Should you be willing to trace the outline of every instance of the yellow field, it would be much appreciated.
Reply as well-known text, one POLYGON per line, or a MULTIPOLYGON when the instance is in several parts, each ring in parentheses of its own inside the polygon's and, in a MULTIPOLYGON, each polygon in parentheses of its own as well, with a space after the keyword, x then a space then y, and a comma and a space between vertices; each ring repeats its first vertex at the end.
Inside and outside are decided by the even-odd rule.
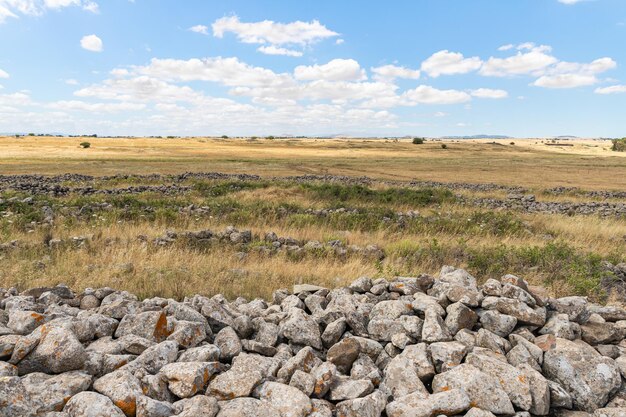
POLYGON ((626 190, 626 154, 610 152, 610 141, 574 140, 574 147, 548 146, 537 139, 445 141, 449 149, 441 149, 441 142, 428 142, 423 145, 412 145, 409 140, 359 139, 284 139, 268 140, 197 138, 163 139, 149 138, 106 138, 0 137, 0 174, 51 174, 71 172, 98 175, 121 173, 174 173, 190 171, 213 171, 229 173, 250 173, 271 176, 310 174, 337 174, 401 180, 430 180, 446 182, 489 182, 538 188, 548 188, 556 186, 575 186, 587 189, 626 190), (89 140, 92 148, 82 149, 78 144, 89 140))

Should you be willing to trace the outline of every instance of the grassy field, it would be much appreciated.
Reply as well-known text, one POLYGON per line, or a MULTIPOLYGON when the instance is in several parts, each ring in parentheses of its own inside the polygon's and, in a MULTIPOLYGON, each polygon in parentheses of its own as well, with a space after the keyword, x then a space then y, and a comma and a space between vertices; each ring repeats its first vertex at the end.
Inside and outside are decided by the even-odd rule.
MULTIPOLYGON (((445 263, 467 268, 482 280, 508 273, 519 274, 554 295, 583 294, 596 298, 610 297, 610 281, 602 262, 626 262, 626 219, 614 217, 572 216, 481 208, 461 204, 460 196, 506 198, 506 190, 478 191, 421 188, 387 184, 355 185, 314 181, 300 182, 270 178, 250 181, 189 179, 175 184, 191 188, 186 192, 170 196, 152 192, 116 195, 70 193, 64 196, 36 195, 8 190, 0 192, 0 243, 8 243, 0 249, 0 286, 28 287, 64 283, 78 289, 108 285, 146 296, 156 295, 180 298, 195 293, 269 297, 274 289, 304 282, 333 286, 344 284, 359 276, 388 277, 438 271, 445 263), (383 261, 354 254, 339 256, 331 250, 306 252, 298 256, 262 252, 264 234, 271 231, 280 236, 323 243, 339 240, 345 245, 377 245, 386 253, 383 261), (221 230, 230 225, 253 231, 253 241, 245 245, 195 245, 183 238, 162 248, 150 242, 167 231, 221 230), (56 215, 53 224, 44 223, 45 207, 50 207, 56 215), (83 245, 73 245, 71 237, 85 236, 83 245), (63 244, 50 248, 49 239, 60 239, 63 244), (323 216, 310 210, 332 209, 323 216), (411 217, 398 214, 419 211, 411 217)), ((305 174, 340 174, 398 180, 432 180, 445 182, 490 183, 530 187, 540 201, 598 201, 588 196, 548 195, 542 191, 555 186, 573 186, 588 190, 626 190, 626 159, 605 149, 610 143, 587 141, 565 148, 549 147, 535 140, 502 141, 496 145, 483 141, 447 142, 448 149, 442 149, 439 141, 416 146, 406 141, 356 140, 135 139, 31 138, 0 138, 0 174, 51 174, 71 172, 95 175, 138 173, 178 173, 188 171, 213 171, 281 176, 305 174), (86 139, 92 147, 84 150, 77 145, 86 139)), ((161 183, 134 178, 65 183, 73 188, 87 185, 97 189, 114 189, 132 185, 161 183)))
POLYGON ((324 139, 312 140, 283 139, 269 140, 192 138, 178 139, 55 138, 54 137, 0 137, 0 174, 26 174, 31 173, 50 174, 71 172, 98 175, 109 175, 119 173, 176 173, 188 171, 212 171, 234 173, 252 173, 269 176, 278 176, 308 174, 334 174, 404 180, 416 179, 449 182, 494 183, 539 188, 562 186, 575 186, 587 189, 626 190, 626 160, 624 153, 610 152, 611 141, 577 141, 573 147, 548 146, 539 140, 529 139, 504 140, 494 141, 479 140, 458 142, 446 141, 447 149, 441 149, 441 142, 428 142, 422 145, 412 145, 408 139, 398 141, 379 139, 359 140, 324 139), (86 140, 91 143, 90 149, 82 149, 78 144, 86 140))

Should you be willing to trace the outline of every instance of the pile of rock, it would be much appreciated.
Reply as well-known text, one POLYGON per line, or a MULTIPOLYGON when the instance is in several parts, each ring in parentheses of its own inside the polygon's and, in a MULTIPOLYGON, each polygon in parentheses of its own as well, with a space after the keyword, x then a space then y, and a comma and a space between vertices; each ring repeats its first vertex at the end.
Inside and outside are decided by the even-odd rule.
POLYGON ((324 417, 432 417, 441 415, 494 416, 626 416, 626 309, 593 304, 583 297, 548 299, 532 291, 523 279, 510 275, 478 285, 475 278, 463 270, 445 266, 438 276, 398 277, 393 280, 360 278, 347 287, 331 290, 310 285, 296 285, 292 291, 276 290, 271 302, 198 295, 181 300, 153 298, 140 301, 131 293, 105 288, 75 294, 65 286, 31 289, 20 294, 14 289, 0 291, 0 416, 91 417, 95 416, 324 417))
MULTIPOLYGON (((359 255, 370 259, 381 260, 385 258, 385 252, 375 244, 370 244, 363 247, 356 245, 346 245, 342 240, 333 240, 323 243, 316 240, 300 240, 289 237, 280 237, 274 232, 267 232, 262 239, 248 230, 239 230, 233 226, 228 226, 223 231, 217 232, 209 230, 180 232, 167 231, 161 236, 152 239, 153 244, 159 246, 168 246, 182 238, 195 245, 221 244, 238 245, 244 250, 253 250, 262 254, 269 255, 280 252, 285 252, 293 256, 303 256, 308 253, 319 254, 330 254, 341 257, 351 255, 359 255), (255 242, 254 246, 250 248, 249 244, 255 242)), ((146 236, 141 236, 140 239, 147 240, 146 236)))

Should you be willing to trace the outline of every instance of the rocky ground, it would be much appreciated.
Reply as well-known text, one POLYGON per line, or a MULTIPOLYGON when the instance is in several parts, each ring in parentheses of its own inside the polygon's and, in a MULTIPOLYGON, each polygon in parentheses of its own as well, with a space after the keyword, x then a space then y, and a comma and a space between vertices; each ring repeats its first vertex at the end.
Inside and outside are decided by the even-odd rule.
POLYGON ((464 270, 444 266, 438 276, 398 277, 392 280, 360 278, 346 288, 328 289, 307 285, 275 291, 271 302, 198 295, 180 301, 158 298, 140 300, 132 294, 107 288, 89 289, 77 295, 65 286, 30 289, 20 294, 14 289, 0 290, 0 416, 96 417, 100 416, 319 417, 432 417, 442 415, 493 416, 626 416, 626 310, 620 307, 595 305, 583 297, 546 298, 520 278, 510 275, 478 285, 476 279, 464 270))
POLYGON ((170 196, 188 193, 194 188, 182 182, 193 180, 226 180, 249 181, 267 180, 272 181, 287 181, 297 183, 324 182, 369 186, 373 184, 418 188, 441 188, 456 191, 482 192, 503 191, 508 193, 507 198, 481 198, 469 197, 458 194, 454 197, 461 203, 470 206, 504 210, 516 210, 529 213, 540 213, 578 215, 626 216, 626 203, 619 201, 604 201, 608 199, 626 200, 626 192, 601 190, 591 191, 562 187, 543 190, 545 196, 562 195, 569 195, 592 200, 583 202, 537 201, 535 196, 523 187, 494 184, 448 183, 429 181, 398 181, 376 180, 365 176, 357 177, 330 175, 310 175, 266 178, 256 175, 207 172, 208 173, 186 173, 175 175, 152 174, 148 175, 122 175, 95 177, 77 174, 68 174, 53 176, 29 175, 0 175, 0 192, 9 190, 27 193, 31 195, 65 196, 70 194, 83 195, 133 195, 149 192, 170 196), (103 188, 94 186, 96 181, 158 181, 159 185, 137 185, 103 188))

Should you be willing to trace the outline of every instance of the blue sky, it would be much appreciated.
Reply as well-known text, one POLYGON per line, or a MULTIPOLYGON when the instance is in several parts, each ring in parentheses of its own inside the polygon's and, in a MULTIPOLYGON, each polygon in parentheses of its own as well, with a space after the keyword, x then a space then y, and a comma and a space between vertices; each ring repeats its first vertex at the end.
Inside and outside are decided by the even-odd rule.
POLYGON ((292 1, 0 0, 0 132, 31 132, 96 133, 102 135, 319 135, 336 134, 373 136, 505 134, 520 137, 565 135, 614 137, 626 135, 626 0, 490 0, 334 1, 296 2, 292 1))

